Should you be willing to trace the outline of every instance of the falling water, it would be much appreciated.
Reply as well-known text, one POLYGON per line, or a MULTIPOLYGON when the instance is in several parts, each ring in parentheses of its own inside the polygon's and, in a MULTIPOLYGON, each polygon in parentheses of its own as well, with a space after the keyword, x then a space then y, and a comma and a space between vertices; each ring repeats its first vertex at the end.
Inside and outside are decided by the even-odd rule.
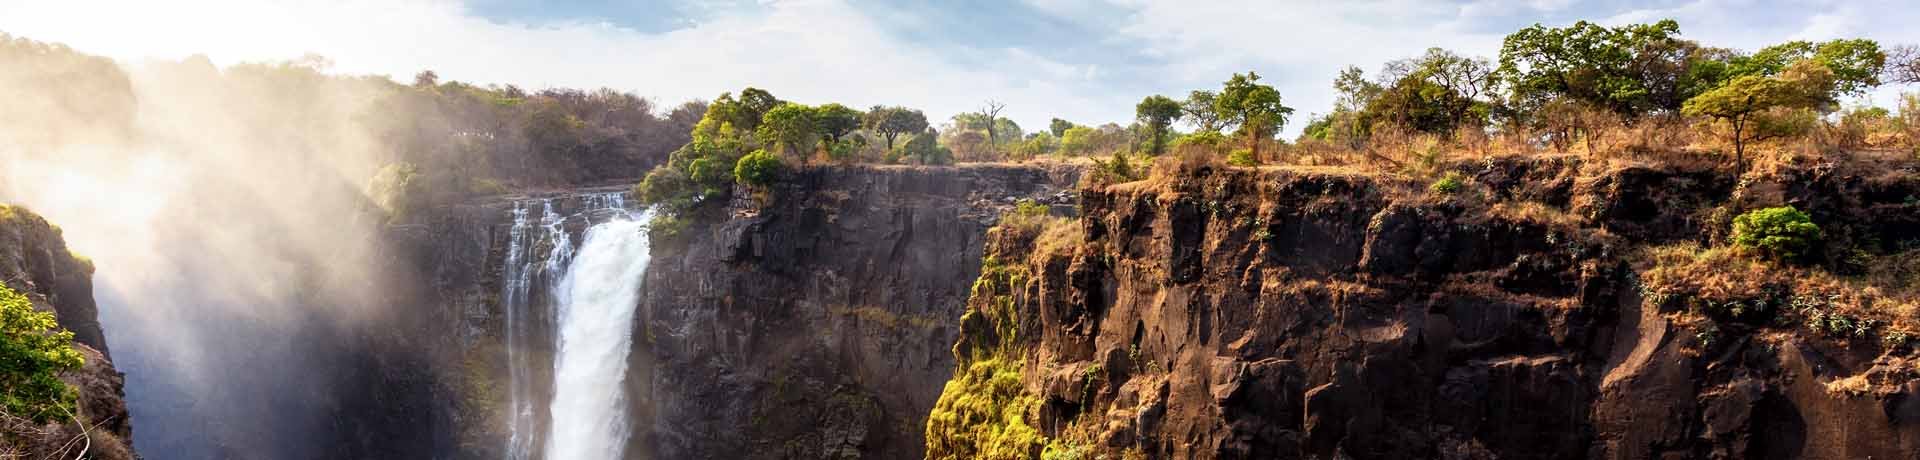
POLYGON ((647 218, 644 214, 635 220, 620 216, 587 229, 583 246, 555 292, 559 319, 558 350, 555 366, 554 398, 550 408, 552 420, 545 458, 549 460, 619 459, 626 444, 627 426, 623 380, 626 372, 631 333, 642 277, 648 264, 649 243, 643 229, 647 218))
MULTIPOLYGON (((553 349, 564 349, 566 334, 555 334, 554 324, 544 319, 553 317, 543 312, 557 310, 563 322, 567 319, 574 277, 567 269, 577 254, 565 224, 570 220, 590 221, 610 214, 613 221, 593 226, 586 234, 591 238, 609 224, 638 225, 626 210, 623 196, 617 193, 580 196, 578 213, 563 215, 553 199, 523 200, 514 203, 503 269, 501 303, 505 321, 504 331, 509 379, 507 397, 508 433, 504 456, 509 460, 530 460, 541 444, 539 398, 532 379, 536 378, 535 366, 543 365, 539 351, 547 344, 537 340, 550 337, 559 342, 553 349), (530 216, 536 205, 541 212, 536 221, 530 216), (543 244, 546 250, 543 257, 538 250, 543 244)), ((644 269, 647 254, 643 242, 637 256, 630 260, 644 269)), ((556 401, 573 390, 562 382, 555 382, 556 401)), ((626 337, 617 337, 622 360, 628 343, 626 337)), ((556 447, 549 443, 547 459, 576 458, 555 456, 556 447)))

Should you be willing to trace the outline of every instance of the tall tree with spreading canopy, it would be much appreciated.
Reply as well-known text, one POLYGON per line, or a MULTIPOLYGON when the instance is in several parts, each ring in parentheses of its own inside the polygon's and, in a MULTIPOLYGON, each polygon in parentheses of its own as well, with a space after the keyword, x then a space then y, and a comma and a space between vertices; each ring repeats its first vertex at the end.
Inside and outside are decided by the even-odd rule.
POLYGON ((1245 135, 1254 160, 1261 161, 1260 146, 1262 140, 1270 138, 1282 127, 1294 109, 1283 105, 1278 91, 1271 86, 1258 83, 1259 75, 1251 71, 1245 74, 1236 74, 1227 81, 1215 100, 1214 109, 1226 126, 1238 126, 1238 134, 1245 135))
POLYGON ((1136 116, 1147 130, 1149 145, 1149 152, 1156 155, 1163 153, 1168 139, 1168 129, 1172 122, 1178 119, 1182 112, 1182 107, 1179 102, 1161 95, 1155 95, 1144 98, 1136 107, 1136 116))
POLYGON ((1505 36, 1495 74, 1511 89, 1515 102, 1527 109, 1538 107, 1557 98, 1567 98, 1602 107, 1630 117, 1653 111, 1675 110, 1695 92, 1712 88, 1709 82, 1721 80, 1713 52, 1681 38, 1678 23, 1672 20, 1663 20, 1652 24, 1634 24, 1611 28, 1584 21, 1562 28, 1550 28, 1537 24, 1505 36))
POLYGON ((1748 143, 1776 136, 1778 131, 1766 129, 1767 113, 1776 108, 1810 108, 1828 104, 1836 83, 1832 70, 1811 60, 1802 60, 1776 76, 1747 75, 1736 78, 1724 85, 1688 100, 1682 112, 1691 116, 1705 116, 1726 122, 1730 129, 1729 139, 1734 143, 1736 162, 1744 166, 1744 147, 1748 143))
POLYGON ((914 134, 923 132, 928 128, 929 124, 924 114, 920 111, 897 106, 875 106, 865 114, 865 127, 869 130, 880 134, 886 141, 886 146, 888 150, 894 149, 896 137, 902 134, 914 134))
POLYGON ((830 103, 815 108, 815 126, 819 133, 826 141, 836 143, 849 133, 860 128, 863 114, 858 111, 837 103, 830 103))

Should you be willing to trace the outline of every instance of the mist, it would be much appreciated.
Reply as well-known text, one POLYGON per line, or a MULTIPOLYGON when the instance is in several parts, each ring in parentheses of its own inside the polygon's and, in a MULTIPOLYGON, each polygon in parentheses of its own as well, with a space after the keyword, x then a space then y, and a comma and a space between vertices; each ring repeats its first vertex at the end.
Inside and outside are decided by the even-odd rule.
POLYGON ((135 442, 148 458, 330 458, 341 454, 340 445, 388 436, 367 418, 419 425, 420 411, 383 407, 385 399, 411 400, 448 380, 415 339, 428 316, 404 257, 382 247, 388 231, 451 201, 550 184, 618 183, 663 160, 705 108, 694 102, 658 116, 650 100, 612 91, 546 90, 531 93, 512 86, 477 87, 422 72, 409 86, 385 77, 334 75, 323 57, 217 67, 201 56, 175 61, 117 62, 58 45, 0 34, 0 114, 0 201, 22 205, 59 224, 74 251, 94 260, 101 317, 113 359, 126 376, 127 401, 135 422, 135 442), (408 369, 399 376, 373 370, 408 369))

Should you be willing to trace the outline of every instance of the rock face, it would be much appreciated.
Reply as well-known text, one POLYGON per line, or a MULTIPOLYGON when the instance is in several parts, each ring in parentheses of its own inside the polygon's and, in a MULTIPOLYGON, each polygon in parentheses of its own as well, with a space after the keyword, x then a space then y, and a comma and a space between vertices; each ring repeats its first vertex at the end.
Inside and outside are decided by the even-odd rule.
MULTIPOLYGON (((1895 247, 1920 228, 1920 178, 1911 170, 1871 178, 1815 168, 1781 171, 1739 188, 1733 175, 1715 170, 1582 166, 1574 159, 1546 158, 1463 165, 1471 193, 1443 197, 1405 179, 1308 171, 1198 168, 1161 180, 1087 190, 1070 245, 1017 229, 997 228, 988 236, 986 255, 1010 266, 973 295, 956 350, 962 369, 996 350, 1011 350, 1020 361, 1020 392, 1041 401, 1021 417, 1057 443, 1048 447, 1139 458, 1889 458, 1920 458, 1920 384, 1912 342, 1827 337, 1774 326, 1711 337, 1671 321, 1685 307, 1642 299, 1628 252, 1651 243, 1715 240, 1721 224, 1706 217, 1732 194, 1799 205, 1830 230, 1828 253, 1895 247), (1875 389, 1854 395, 1833 392, 1828 383, 1866 375, 1875 389)), ((964 434, 929 433, 950 442, 964 434)))
POLYGON ((7 287, 28 297, 36 309, 55 313, 59 326, 74 333, 75 346, 86 361, 82 368, 61 377, 78 392, 79 416, 90 425, 85 432, 75 423, 25 427, 25 434, 8 427, 9 435, 25 435, 24 439, 8 439, 10 448, 22 449, 19 453, 29 458, 44 458, 59 452, 79 454, 76 439, 87 443, 89 458, 110 459, 133 459, 131 424, 124 400, 123 375, 113 367, 99 322, 92 289, 93 266, 91 262, 70 253, 58 229, 39 216, 19 207, 0 206, 0 277, 7 287))
POLYGON ((950 168, 836 167, 805 169, 756 198, 736 199, 723 218, 695 223, 683 244, 656 246, 644 289, 643 312, 629 383, 637 420, 633 451, 643 458, 699 459, 822 458, 917 458, 922 453, 924 418, 954 366, 950 349, 972 280, 978 276, 986 227, 1020 198, 1069 205, 1077 171, 1015 166, 963 166, 950 168))

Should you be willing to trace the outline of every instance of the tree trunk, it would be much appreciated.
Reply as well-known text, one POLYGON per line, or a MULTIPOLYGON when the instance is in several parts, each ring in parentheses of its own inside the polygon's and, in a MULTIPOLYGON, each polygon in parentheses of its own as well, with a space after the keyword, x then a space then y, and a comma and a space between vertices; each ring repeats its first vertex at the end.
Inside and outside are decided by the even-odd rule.
POLYGON ((1249 138, 1250 146, 1249 145, 1251 156, 1256 164, 1265 164, 1260 154, 1260 146, 1258 140, 1257 128, 1248 127, 1249 138))

